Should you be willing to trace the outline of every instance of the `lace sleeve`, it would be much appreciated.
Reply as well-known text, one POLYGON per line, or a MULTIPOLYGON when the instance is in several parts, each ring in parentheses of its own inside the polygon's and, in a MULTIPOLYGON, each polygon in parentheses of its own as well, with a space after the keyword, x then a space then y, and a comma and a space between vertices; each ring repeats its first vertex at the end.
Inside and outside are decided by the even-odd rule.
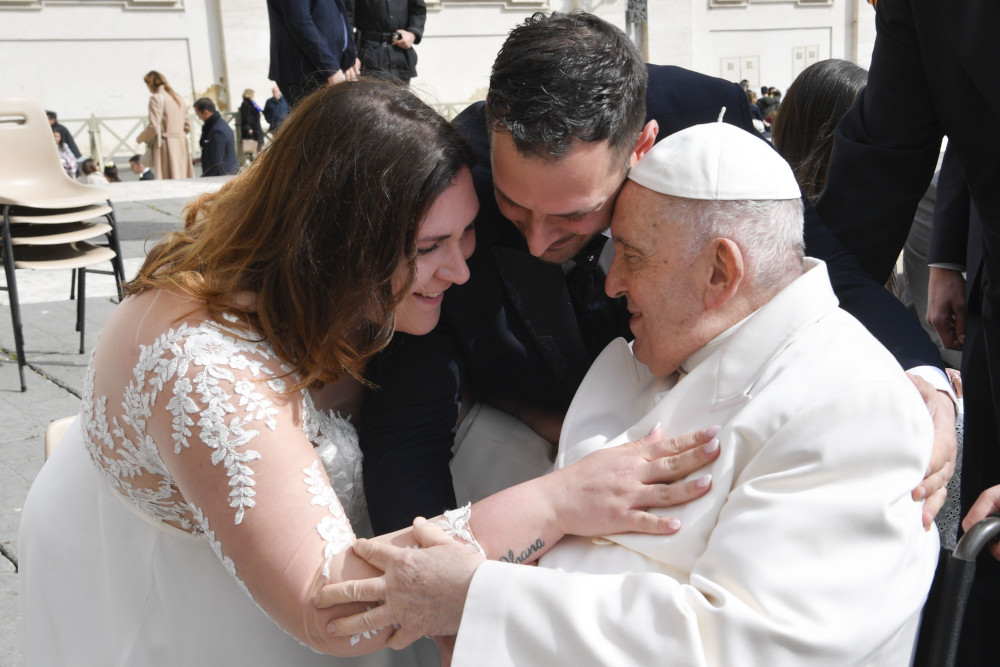
POLYGON ((194 333, 171 340, 160 357, 147 363, 146 385, 149 401, 148 432, 196 523, 228 570, 242 583, 260 607, 285 630, 317 651, 342 655, 365 653, 382 647, 385 639, 374 636, 365 641, 335 640, 325 630, 331 614, 313 607, 312 599, 317 580, 361 571, 361 565, 345 562, 355 535, 311 441, 303 430, 303 393, 283 393, 285 371, 266 346, 243 341, 205 324, 194 333))

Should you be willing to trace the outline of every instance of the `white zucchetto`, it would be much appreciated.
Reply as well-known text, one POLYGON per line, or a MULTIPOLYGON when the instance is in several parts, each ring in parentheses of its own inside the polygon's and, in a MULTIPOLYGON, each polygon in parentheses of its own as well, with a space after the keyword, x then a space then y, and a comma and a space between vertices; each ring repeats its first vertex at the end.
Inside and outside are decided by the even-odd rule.
POLYGON ((766 141, 728 123, 715 122, 689 127, 664 138, 642 157, 630 172, 628 178, 658 193, 697 200, 778 200, 799 199, 802 195, 790 166, 766 141))

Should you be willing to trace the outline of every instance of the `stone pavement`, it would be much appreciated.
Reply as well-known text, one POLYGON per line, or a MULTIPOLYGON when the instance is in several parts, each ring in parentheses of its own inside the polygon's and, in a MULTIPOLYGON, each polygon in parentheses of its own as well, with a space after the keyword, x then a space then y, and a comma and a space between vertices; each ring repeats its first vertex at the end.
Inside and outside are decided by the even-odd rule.
MULTIPOLYGON (((113 310, 117 296, 112 277, 88 273, 86 308, 86 354, 78 354, 79 336, 74 327, 76 303, 69 300, 70 271, 18 271, 16 276, 20 298, 25 346, 27 392, 20 392, 8 294, 0 291, 0 667, 22 665, 21 635, 16 564, 20 510, 31 483, 43 463, 43 435, 49 421, 77 414, 88 358, 101 327, 113 310)), ((180 210, 195 195, 219 188, 229 177, 185 180, 117 183, 108 185, 115 208, 127 277, 132 277, 142 262, 147 246, 160 235, 181 226, 180 210)))

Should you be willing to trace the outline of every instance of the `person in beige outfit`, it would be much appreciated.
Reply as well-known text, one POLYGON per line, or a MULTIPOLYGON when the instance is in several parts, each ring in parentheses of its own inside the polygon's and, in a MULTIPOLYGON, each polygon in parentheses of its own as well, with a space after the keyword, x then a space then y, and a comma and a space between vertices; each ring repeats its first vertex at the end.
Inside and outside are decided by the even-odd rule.
POLYGON ((151 93, 149 105, 149 125, 137 137, 138 143, 148 143, 146 161, 152 168, 156 179, 193 178, 194 176, 187 136, 191 129, 186 105, 183 100, 169 85, 163 75, 156 71, 151 71, 143 78, 151 93))

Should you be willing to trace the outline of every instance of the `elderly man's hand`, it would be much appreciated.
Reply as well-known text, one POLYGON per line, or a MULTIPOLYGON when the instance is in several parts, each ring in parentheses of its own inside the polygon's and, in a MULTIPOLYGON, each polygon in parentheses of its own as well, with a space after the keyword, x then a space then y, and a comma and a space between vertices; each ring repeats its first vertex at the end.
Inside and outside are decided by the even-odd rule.
POLYGON ((947 498, 947 484, 954 472, 957 455, 957 438, 955 428, 955 407, 950 397, 943 392, 938 391, 928 382, 912 374, 907 375, 913 381, 925 402, 934 424, 934 440, 932 454, 924 479, 912 492, 912 498, 917 501, 924 500, 923 521, 925 529, 930 529, 937 515, 947 498))
POLYGON ((348 581, 324 586, 316 596, 316 606, 322 608, 353 601, 383 603, 364 612, 332 620, 327 629, 336 636, 347 637, 393 625, 399 626, 386 644, 397 651, 423 636, 453 635, 457 633, 468 589, 475 571, 485 558, 474 549, 454 540, 439 528, 418 517, 414 522, 413 535, 421 549, 402 548, 370 540, 359 540, 353 547, 356 555, 385 572, 383 576, 364 580, 348 581))
MULTIPOLYGON (((991 514, 1000 512, 1000 484, 984 491, 970 509, 969 512, 962 522, 962 527, 964 531, 968 531, 977 523, 991 514)), ((990 545, 990 551, 996 559, 1000 560, 1000 542, 995 542, 990 545)))

